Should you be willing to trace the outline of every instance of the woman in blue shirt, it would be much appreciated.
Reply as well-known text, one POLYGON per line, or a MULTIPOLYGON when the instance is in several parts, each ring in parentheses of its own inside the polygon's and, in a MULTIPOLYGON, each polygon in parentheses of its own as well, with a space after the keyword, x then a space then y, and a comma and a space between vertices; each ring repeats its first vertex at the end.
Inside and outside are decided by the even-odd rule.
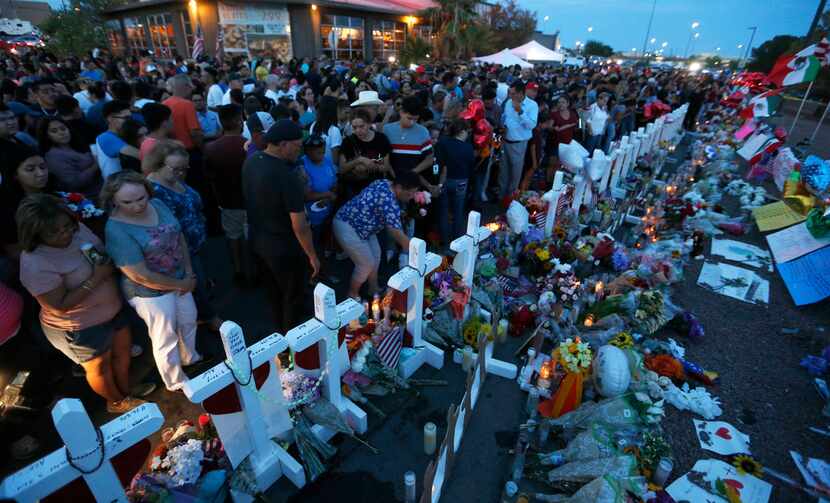
POLYGON ((196 275, 197 284, 193 294, 200 321, 208 322, 211 329, 218 331, 222 321, 216 314, 207 297, 207 276, 199 253, 207 238, 206 224, 201 197, 198 192, 184 182, 189 164, 189 155, 180 143, 170 140, 159 140, 142 160, 142 170, 152 185, 155 198, 161 201, 169 208, 180 223, 188 248, 193 269, 196 275))
POLYGON ((332 205, 336 199, 335 187, 337 182, 337 174, 335 166, 329 158, 325 156, 325 140, 319 135, 312 135, 305 140, 304 145, 305 156, 302 158, 304 174, 307 180, 305 196, 306 204, 306 210, 311 227, 315 248, 320 251, 320 242, 321 236, 331 213, 332 205))
POLYGON ((341 208, 334 217, 333 228, 337 241, 355 264, 350 283, 348 295, 358 300, 361 287, 368 280, 368 297, 379 291, 378 275, 381 253, 377 235, 384 228, 403 250, 408 250, 410 240, 402 230, 401 215, 401 205, 405 206, 413 197, 421 184, 418 175, 405 170, 393 181, 383 179, 374 181, 341 208))

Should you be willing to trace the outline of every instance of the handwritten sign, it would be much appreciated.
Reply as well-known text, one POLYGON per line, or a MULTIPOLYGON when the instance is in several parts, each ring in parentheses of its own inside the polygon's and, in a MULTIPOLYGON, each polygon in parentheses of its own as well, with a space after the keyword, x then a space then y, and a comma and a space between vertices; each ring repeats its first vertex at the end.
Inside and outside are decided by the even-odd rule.
POLYGON ((758 227, 759 231, 764 232, 784 228, 804 221, 806 217, 795 211, 782 201, 777 202, 761 206, 753 209, 752 213, 758 227))
POLYGON ((801 223, 768 235, 767 234, 766 238, 771 251, 777 263, 780 264, 797 258, 827 246, 830 245, 830 236, 819 238, 815 238, 806 227, 806 223, 801 223))
POLYGON ((788 262, 778 264, 778 270, 796 305, 800 306, 818 302, 830 296, 830 247, 827 247, 788 262))

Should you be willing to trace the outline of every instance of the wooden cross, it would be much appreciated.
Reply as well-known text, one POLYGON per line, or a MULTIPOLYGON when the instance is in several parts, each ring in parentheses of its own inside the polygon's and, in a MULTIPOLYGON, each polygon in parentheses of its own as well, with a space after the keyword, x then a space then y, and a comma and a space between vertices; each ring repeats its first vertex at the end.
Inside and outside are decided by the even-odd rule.
MULTIPOLYGON (((338 338, 339 330, 360 317, 365 309, 353 299, 347 299, 337 305, 334 290, 320 282, 314 290, 315 317, 292 329, 286 335, 289 345, 294 353, 304 350, 314 344, 319 344, 320 370, 326 372, 322 386, 322 395, 343 414, 345 419, 357 433, 364 433, 368 426, 366 413, 347 398, 343 397, 340 384, 341 368, 342 361, 338 356, 339 349, 338 338)), ((319 437, 322 432, 329 439, 335 432, 324 429, 315 431, 319 437)))
POLYGON ((564 171, 561 170, 556 172, 551 190, 547 192, 543 195, 542 199, 548 203, 547 212, 545 223, 545 237, 548 238, 552 235, 552 231, 555 225, 559 200, 566 188, 563 182, 564 176, 564 171))
POLYGON ((480 243, 486 239, 491 235, 491 231, 486 227, 480 225, 481 213, 474 211, 470 211, 468 215, 467 229, 465 235, 455 239, 450 243, 450 248, 457 253, 453 261, 453 269, 461 275, 465 285, 472 289, 476 261, 479 253, 480 243))
MULTIPOLYGON (((305 485, 305 476, 302 466, 289 454, 271 439, 286 434, 293 426, 283 398, 279 369, 275 363, 276 355, 287 348, 288 344, 283 336, 275 333, 259 341, 249 349, 246 345, 241 327, 232 321, 225 321, 220 328, 220 336, 227 356, 226 360, 187 382, 182 390, 192 403, 201 403, 230 385, 234 387, 241 409, 240 414, 212 414, 213 422, 234 469, 249 455, 258 491, 264 491, 284 474, 298 487, 305 485), (268 377, 257 392, 253 369, 267 363, 269 368, 268 377)), ((235 499, 241 496, 232 494, 235 499)))
POLYGON ((399 371, 404 378, 409 378, 424 362, 437 369, 443 368, 444 351, 422 339, 423 321, 423 307, 424 285, 426 276, 440 266, 442 260, 439 255, 426 252, 426 245, 424 241, 418 238, 411 238, 409 248, 409 264, 388 279, 388 286, 399 292, 406 292, 407 306, 406 318, 407 322, 407 330, 411 336, 414 355, 400 362, 399 371))
POLYGON ((82 477, 97 502, 128 502, 120 480, 111 462, 114 457, 160 429, 164 419, 157 405, 150 403, 143 404, 111 421, 96 431, 80 400, 66 398, 59 400, 51 412, 55 427, 66 445, 9 476, 0 485, 0 498, 22 502, 34 502, 51 494, 78 478, 82 477))

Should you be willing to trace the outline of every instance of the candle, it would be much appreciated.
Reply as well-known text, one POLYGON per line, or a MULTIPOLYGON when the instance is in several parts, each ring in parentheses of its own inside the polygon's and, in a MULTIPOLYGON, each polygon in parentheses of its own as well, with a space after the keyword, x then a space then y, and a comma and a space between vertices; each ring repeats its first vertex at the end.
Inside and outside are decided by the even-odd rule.
POLYGON ((462 368, 466 373, 472 368, 473 364, 473 352, 471 346, 465 346, 462 352, 462 368))
POLYGON ((499 230, 500 226, 497 222, 491 222, 486 225, 487 228, 493 233, 497 232, 499 230))
POLYGON ((597 301, 601 301, 604 297, 604 284, 602 281, 598 281, 595 286, 595 289, 594 289, 597 301))
POLYGON ((653 483, 661 487, 664 486, 673 468, 673 463, 672 459, 667 457, 660 458, 660 460, 654 472, 652 479, 653 483))
POLYGON ((551 385, 551 376, 552 372, 550 359, 542 364, 537 381, 537 387, 544 389, 549 389, 551 385))
POLYGON ((374 299, 372 302, 372 315, 375 322, 378 322, 380 319, 380 303, 379 298, 377 294, 375 294, 374 299))
POLYGON ((405 503, 416 503, 416 476, 414 472, 410 470, 406 472, 404 476, 405 496, 405 503))
POLYGON ((504 318, 499 320, 497 331, 498 342, 501 343, 505 342, 508 329, 508 320, 504 318))
POLYGON ((435 424, 431 422, 427 422, 424 426, 424 451, 426 455, 431 456, 435 452, 436 448, 437 428, 435 424))
POLYGON ((588 314, 584 320, 584 326, 587 327, 592 327, 594 323, 594 315, 592 314, 588 314))

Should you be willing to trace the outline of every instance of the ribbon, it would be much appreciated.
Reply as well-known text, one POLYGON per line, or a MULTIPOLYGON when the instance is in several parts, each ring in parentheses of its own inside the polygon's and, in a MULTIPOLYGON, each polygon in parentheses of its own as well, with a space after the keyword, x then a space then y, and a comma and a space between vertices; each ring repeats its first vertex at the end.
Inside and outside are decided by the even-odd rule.
POLYGON ((815 198, 808 193, 801 180, 801 176, 799 172, 793 171, 784 183, 783 200, 790 208, 802 215, 807 215, 812 210, 816 203, 815 198))
MULTIPOLYGON (((202 404, 206 412, 210 414, 228 414, 242 411, 240 400, 232 383, 216 393, 207 398, 202 404)), ((266 381, 270 372, 270 362, 268 360, 253 370, 253 379, 256 385, 256 389, 260 389, 266 381)), ((245 375, 235 369, 238 378, 245 378, 245 375)))

